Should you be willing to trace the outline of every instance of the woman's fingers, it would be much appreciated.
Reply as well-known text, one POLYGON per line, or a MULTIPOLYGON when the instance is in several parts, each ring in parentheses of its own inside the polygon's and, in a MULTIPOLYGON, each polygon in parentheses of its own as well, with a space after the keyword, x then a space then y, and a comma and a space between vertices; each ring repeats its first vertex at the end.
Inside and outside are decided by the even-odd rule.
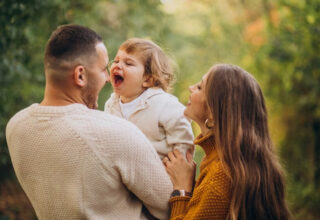
POLYGON ((169 161, 168 157, 165 156, 162 160, 162 161, 165 165, 166 163, 167 162, 169 161))
MULTIPOLYGON (((166 170, 168 165, 170 162, 170 160, 167 156, 163 158, 162 161, 166 168, 166 170)), ((168 171, 168 170, 167 169, 167 171, 168 171)))
MULTIPOLYGON (((167 163, 168 161, 174 163, 176 163, 176 160, 185 160, 184 155, 178 150, 176 149, 168 153, 168 156, 163 159, 163 163, 167 163)), ((186 161, 188 164, 193 163, 193 154, 189 151, 187 151, 186 156, 186 161)))
POLYGON ((174 153, 173 152, 169 152, 168 155, 168 157, 170 161, 174 161, 176 158, 174 153))
POLYGON ((177 149, 174 149, 172 152, 176 158, 178 158, 183 157, 182 153, 177 149))
POLYGON ((189 150, 188 150, 186 154, 187 161, 190 163, 191 162, 193 162, 193 156, 189 150))
POLYGON ((189 161, 185 159, 184 155, 177 150, 173 150, 175 151, 168 153, 168 156, 164 157, 162 161, 171 180, 175 189, 184 189, 190 192, 192 190, 194 179, 194 173, 195 167, 193 163, 192 156, 188 155, 189 161))

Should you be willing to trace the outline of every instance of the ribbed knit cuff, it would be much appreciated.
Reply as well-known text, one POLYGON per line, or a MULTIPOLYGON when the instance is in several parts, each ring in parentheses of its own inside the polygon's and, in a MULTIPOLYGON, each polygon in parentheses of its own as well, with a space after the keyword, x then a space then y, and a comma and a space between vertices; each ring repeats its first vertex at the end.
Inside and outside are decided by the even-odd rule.
POLYGON ((186 212, 187 208, 187 205, 191 198, 192 197, 186 196, 174 196, 176 197, 172 197, 169 201, 171 208, 171 218, 173 218, 179 216, 184 216, 186 212))

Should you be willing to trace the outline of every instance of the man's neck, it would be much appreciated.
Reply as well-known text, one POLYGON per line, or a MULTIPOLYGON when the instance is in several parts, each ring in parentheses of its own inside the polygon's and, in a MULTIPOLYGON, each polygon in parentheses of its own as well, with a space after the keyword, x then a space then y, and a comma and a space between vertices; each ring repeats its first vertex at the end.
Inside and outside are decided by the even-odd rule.
POLYGON ((68 91, 57 88, 55 88, 49 85, 46 85, 45 94, 44 93, 44 98, 40 104, 40 105, 45 106, 64 106, 76 103, 85 104, 81 98, 80 97, 82 96, 77 97, 76 95, 71 96, 70 94, 75 94, 70 91, 69 93, 68 91))

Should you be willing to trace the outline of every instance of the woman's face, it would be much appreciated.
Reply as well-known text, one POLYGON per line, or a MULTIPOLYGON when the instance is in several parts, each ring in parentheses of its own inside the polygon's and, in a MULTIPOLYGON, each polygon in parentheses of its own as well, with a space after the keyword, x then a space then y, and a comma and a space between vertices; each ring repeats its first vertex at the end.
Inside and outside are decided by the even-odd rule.
POLYGON ((205 92, 205 86, 208 74, 208 73, 203 76, 203 77, 201 81, 196 84, 189 87, 190 95, 186 108, 184 112, 185 116, 193 120, 198 124, 200 125, 205 123, 205 120, 209 118, 210 112, 206 101, 205 92))

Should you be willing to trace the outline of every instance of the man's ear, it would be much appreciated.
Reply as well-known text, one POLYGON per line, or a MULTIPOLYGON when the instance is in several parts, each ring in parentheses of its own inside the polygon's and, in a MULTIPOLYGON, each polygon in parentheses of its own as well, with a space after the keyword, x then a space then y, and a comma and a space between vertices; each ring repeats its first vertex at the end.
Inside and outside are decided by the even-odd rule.
POLYGON ((144 83, 143 81, 142 87, 147 88, 149 88, 153 86, 154 84, 154 78, 152 76, 148 75, 144 76, 144 83))
POLYGON ((80 65, 79 65, 74 68, 73 76, 75 84, 79 86, 80 87, 84 87, 87 83, 87 79, 84 66, 80 65))

